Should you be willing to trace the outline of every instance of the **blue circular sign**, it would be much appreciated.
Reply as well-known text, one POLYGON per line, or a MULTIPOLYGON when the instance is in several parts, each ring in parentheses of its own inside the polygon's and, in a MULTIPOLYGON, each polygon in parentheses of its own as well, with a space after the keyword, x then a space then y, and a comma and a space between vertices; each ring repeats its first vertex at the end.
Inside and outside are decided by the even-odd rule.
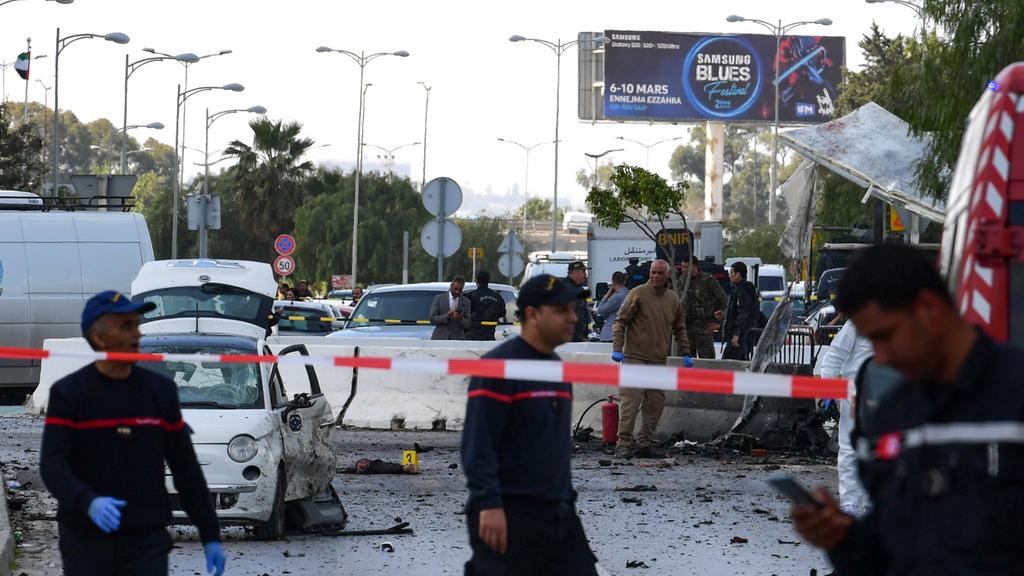
POLYGON ((682 73, 682 82, 687 100, 698 112, 713 118, 733 118, 744 114, 759 98, 762 85, 761 62, 757 51, 745 38, 734 36, 707 37, 694 45, 685 58, 682 73))
POLYGON ((278 254, 285 255, 289 255, 295 250, 296 244, 295 239, 291 236, 287 234, 281 234, 276 239, 274 243, 274 247, 278 254))

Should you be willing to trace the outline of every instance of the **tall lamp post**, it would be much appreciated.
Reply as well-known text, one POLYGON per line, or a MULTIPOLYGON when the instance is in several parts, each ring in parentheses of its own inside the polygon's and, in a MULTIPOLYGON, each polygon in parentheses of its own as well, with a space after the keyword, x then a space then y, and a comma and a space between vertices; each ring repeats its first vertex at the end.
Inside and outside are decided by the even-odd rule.
MULTIPOLYGON (((561 70, 560 65, 562 54, 568 49, 578 44, 579 40, 570 41, 564 43, 559 39, 555 41, 525 37, 520 35, 513 35, 508 39, 512 42, 518 42, 529 41, 538 43, 553 51, 556 57, 556 101, 554 145, 554 181, 553 194, 551 251, 555 252, 556 248, 558 224, 557 220, 558 194, 558 175, 559 141, 560 97, 560 86, 561 70)), ((602 45, 611 40, 602 34, 591 39, 595 44, 602 45)))
POLYGON ((409 52, 402 50, 398 51, 373 53, 368 55, 364 52, 357 53, 341 49, 334 49, 324 46, 316 48, 317 53, 338 53, 346 55, 360 67, 359 93, 359 111, 357 119, 357 139, 354 204, 353 217, 352 250, 352 266, 351 273, 353 286, 357 284, 358 258, 358 223, 360 186, 362 163, 363 129, 363 112, 365 104, 365 96, 364 75, 366 64, 382 56, 388 56, 409 57, 409 52))
POLYGON ((661 144, 673 141, 677 141, 682 139, 682 136, 660 140, 653 143, 649 144, 636 140, 619 136, 616 138, 622 141, 636 144, 644 148, 646 153, 645 162, 645 169, 649 170, 649 158, 651 149, 661 144))
POLYGON ((523 234, 525 235, 526 231, 527 213, 526 205, 529 199, 528 183, 529 173, 529 160, 532 150, 542 145, 548 144, 553 142, 539 142, 528 146, 516 141, 498 137, 498 141, 517 146, 522 149, 525 155, 524 195, 523 214, 523 234))
POLYGON ((204 194, 209 195, 209 166, 213 164, 209 162, 209 132, 212 125, 217 119, 230 114, 241 112, 263 115, 267 112, 266 108, 260 105, 256 105, 245 109, 232 109, 220 111, 211 115, 207 107, 206 114, 204 156, 204 163, 201 165, 205 166, 204 177, 204 194))
POLYGON ((781 80, 779 76, 779 49, 782 36, 799 26, 809 24, 828 26, 832 24, 832 19, 824 18, 813 21, 801 21, 784 24, 779 20, 777 24, 758 19, 753 19, 731 14, 726 20, 731 23, 744 22, 750 22, 755 23, 769 30, 775 36, 776 49, 773 64, 774 110, 772 152, 772 161, 770 174, 769 210, 768 219, 769 225, 773 225, 775 218, 775 195, 778 184, 777 165, 779 117, 779 84, 781 80))
POLYGON ((184 63, 193 63, 199 61, 199 57, 192 53, 184 53, 176 56, 164 55, 144 58, 131 62, 128 54, 125 55, 125 68, 124 87, 123 110, 123 129, 121 148, 121 173, 125 174, 127 170, 126 158, 127 142, 128 88, 129 78, 140 68, 145 65, 155 62, 167 60, 175 60, 184 63))
POLYGON ((363 146, 368 146, 380 150, 384 153, 383 156, 378 156, 384 161, 387 172, 387 179, 390 184, 392 174, 393 163, 395 156, 395 152, 403 148, 422 144, 422 142, 416 142, 408 143, 392 148, 388 148, 363 142, 363 146))
POLYGON ((64 48, 73 43, 82 39, 99 38, 119 44, 126 44, 131 40, 128 36, 119 32, 104 34, 98 34, 86 33, 69 35, 62 38, 58 26, 56 36, 54 89, 54 117, 52 173, 53 181, 52 195, 57 197, 59 170, 59 143, 60 139, 59 124, 59 61, 60 55, 64 48))
POLYGON ((134 129, 143 128, 148 129, 161 130, 165 128, 164 124, 160 122, 153 122, 148 124, 126 125, 116 131, 121 133, 122 137, 122 141, 120 161, 121 167, 121 174, 126 174, 127 157, 128 153, 126 149, 127 137, 127 131, 134 129))
MULTIPOLYGON (((180 165, 181 159, 178 154, 179 146, 179 127, 181 117, 180 113, 183 105, 187 99, 198 93, 213 90, 222 90, 240 92, 244 90, 244 86, 237 83, 231 83, 220 86, 205 86, 182 91, 180 83, 177 88, 175 124, 175 154, 174 159, 175 175, 177 176, 181 170, 180 165)), ((173 183, 172 235, 171 258, 177 259, 177 240, 179 200, 181 181, 176 177, 173 183)))
POLYGON ((422 139, 423 147, 422 175, 421 178, 421 193, 424 191, 426 182, 427 139, 427 132, 429 108, 429 103, 431 88, 429 85, 422 81, 417 84, 424 88, 425 92, 424 132, 423 141, 422 139))

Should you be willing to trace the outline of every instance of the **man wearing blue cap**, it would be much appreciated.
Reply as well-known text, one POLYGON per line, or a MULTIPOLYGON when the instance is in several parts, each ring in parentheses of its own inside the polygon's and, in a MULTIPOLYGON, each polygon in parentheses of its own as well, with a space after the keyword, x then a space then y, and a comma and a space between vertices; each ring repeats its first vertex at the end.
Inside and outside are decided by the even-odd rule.
MULTIPOLYGON (((466 509, 472 557, 465 567, 466 575, 542 574, 583 576, 596 575, 595 560, 575 507, 576 496, 570 474, 572 384, 529 380, 530 373, 543 374, 559 369, 535 362, 530 366, 506 367, 504 379, 475 377, 470 380, 466 417, 462 439, 462 461, 470 496, 466 509)), ((532 277, 521 287, 516 304, 523 329, 519 337, 506 341, 483 356, 488 359, 558 361, 554 348, 572 340, 576 324, 575 304, 586 298, 588 290, 571 286, 549 274, 532 277)))
MULTIPOLYGON (((172 517, 169 497, 165 487, 164 466, 166 461, 186 512, 199 529, 209 572, 221 575, 226 561, 220 541, 218 521, 181 412, 175 384, 167 378, 134 365, 134 361, 99 360, 56 382, 50 392, 42 441, 40 471, 44 483, 58 501, 57 515, 63 566, 65 575, 167 575, 172 540, 166 528, 172 517)), ((82 333, 94 350, 112 353, 138 353, 140 336, 139 316, 156 308, 153 303, 135 303, 117 291, 104 291, 86 301, 81 320, 82 333)))

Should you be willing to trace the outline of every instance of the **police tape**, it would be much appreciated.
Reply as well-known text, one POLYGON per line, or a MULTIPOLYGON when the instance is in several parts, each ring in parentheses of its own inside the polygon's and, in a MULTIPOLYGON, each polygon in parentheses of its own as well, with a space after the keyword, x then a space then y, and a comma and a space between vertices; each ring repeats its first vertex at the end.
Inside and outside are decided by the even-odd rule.
POLYGON ((336 356, 305 356, 125 353, 88 351, 61 351, 0 347, 0 359, 28 359, 69 358, 91 361, 173 362, 304 365, 315 367, 342 367, 426 374, 568 383, 732 395, 750 395, 792 398, 848 398, 850 381, 843 379, 756 373, 654 365, 598 363, 535 360, 404 358, 336 356))

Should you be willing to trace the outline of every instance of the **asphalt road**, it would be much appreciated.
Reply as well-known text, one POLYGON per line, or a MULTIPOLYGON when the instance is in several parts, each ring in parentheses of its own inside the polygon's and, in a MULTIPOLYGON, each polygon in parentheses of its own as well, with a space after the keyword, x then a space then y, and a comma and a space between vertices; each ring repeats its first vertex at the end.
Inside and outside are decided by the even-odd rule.
MULTIPOLYGON (((787 470, 807 485, 820 484, 835 488, 835 467, 821 460, 772 453, 760 458, 734 452, 721 453, 704 446, 669 451, 671 458, 663 461, 632 461, 603 467, 598 461, 607 458, 596 445, 584 445, 573 461, 573 478, 580 495, 578 509, 593 548, 606 574, 809 575, 830 572, 825 556, 800 542, 786 519, 787 503, 764 487, 762 479, 773 471, 787 470), (615 488, 654 484, 656 492, 623 492, 615 488), (629 562, 641 562, 647 568, 626 568, 629 562)), ((417 476, 363 476, 340 474, 333 481, 350 515, 349 529, 386 528, 401 518, 415 529, 411 535, 348 537, 292 535, 279 542, 253 542, 242 528, 226 529, 227 574, 263 575, 300 574, 305 576, 387 574, 418 575, 461 574, 469 552, 462 508, 465 492, 458 451, 459 433, 356 431, 341 431, 338 447, 338 468, 349 467, 362 457, 400 461, 402 451, 416 442, 434 449, 420 456, 423 473, 417 476), (381 543, 392 542, 395 552, 381 551, 381 543)), ((37 464, 42 423, 40 418, 4 415, 0 417, 0 462, 7 480, 16 480, 21 487, 9 493, 13 523, 21 541, 14 575, 57 575, 61 573, 53 514, 56 506, 39 482, 37 464)), ((192 529, 174 528, 176 546, 171 557, 171 575, 206 574, 200 546, 192 529)))

